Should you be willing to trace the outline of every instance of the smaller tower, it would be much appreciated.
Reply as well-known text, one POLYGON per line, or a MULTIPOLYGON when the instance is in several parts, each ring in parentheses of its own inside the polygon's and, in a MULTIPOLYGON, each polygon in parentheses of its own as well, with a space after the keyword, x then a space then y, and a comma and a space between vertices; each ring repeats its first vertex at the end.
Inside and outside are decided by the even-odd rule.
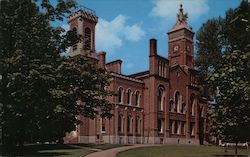
POLYGON ((93 10, 89 9, 85 7, 81 7, 79 10, 72 14, 67 17, 68 23, 70 25, 70 29, 72 30, 76 30, 78 34, 80 34, 82 37, 81 42, 78 43, 70 48, 70 50, 69 55, 72 57, 81 54, 83 54, 93 58, 97 58, 95 48, 95 27, 98 21, 98 18, 93 10))
POLYGON ((194 65, 193 43, 193 39, 194 33, 190 27, 188 26, 187 21, 188 16, 187 13, 184 14, 182 6, 182 3, 180 6, 179 12, 177 15, 177 21, 174 27, 167 33, 169 38, 169 51, 168 57, 170 62, 170 66, 172 66, 178 64, 182 66, 186 66, 190 68, 192 68, 194 65))

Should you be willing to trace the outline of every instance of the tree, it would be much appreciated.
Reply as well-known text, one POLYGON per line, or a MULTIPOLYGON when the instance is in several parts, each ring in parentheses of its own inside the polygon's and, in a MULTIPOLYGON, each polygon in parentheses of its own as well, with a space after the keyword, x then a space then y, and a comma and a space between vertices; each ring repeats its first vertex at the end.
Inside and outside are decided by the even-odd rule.
MULTIPOLYGON (((220 139, 237 143, 241 141, 246 142, 249 138, 249 119, 249 78, 249 67, 250 37, 249 29, 250 27, 250 5, 246 0, 241 2, 240 6, 235 9, 229 9, 226 13, 225 18, 217 18, 207 21, 200 29, 197 34, 197 52, 196 65, 201 72, 200 84, 202 91, 202 95, 206 96, 208 100, 212 98, 212 99, 216 100, 216 104, 212 104, 211 108, 208 108, 208 118, 209 124, 212 129, 210 131, 212 134, 220 139), (218 90, 219 92, 219 98, 218 95, 218 90)), ((236 156, 237 154, 237 144, 236 146, 236 156)))
POLYGON ((13 1, 1 1, 0 22, 0 61, 2 78, 1 87, 1 102, 3 105, 3 111, 1 115, 1 126, 3 126, 3 141, 4 151, 10 149, 14 154, 17 145, 20 150, 19 155, 22 155, 22 148, 25 142, 50 141, 54 141, 62 139, 66 132, 74 130, 76 125, 80 123, 75 117, 80 114, 92 118, 97 114, 96 109, 101 110, 101 116, 111 116, 110 112, 111 106, 104 98, 111 94, 104 88, 109 85, 109 75, 105 70, 96 66, 96 63, 89 61, 86 56, 77 56, 77 58, 64 58, 60 57, 61 53, 65 52, 67 47, 74 45, 80 39, 74 30, 66 32, 60 27, 53 27, 51 22, 63 20, 65 13, 69 13, 71 8, 76 7, 73 0, 62 1, 58 0, 57 5, 52 5, 49 0, 24 0, 20 1, 16 0, 13 1))
POLYGON ((217 104, 214 109, 215 112, 212 115, 212 121, 213 123, 212 130, 215 135, 221 139, 227 142, 232 142, 236 143, 236 151, 235 153, 237 157, 237 142, 245 142, 250 140, 250 136, 249 132, 250 128, 250 115, 249 117, 250 109, 250 83, 249 77, 250 72, 249 68, 250 52, 244 52, 237 50, 233 51, 233 52, 223 55, 222 60, 222 64, 214 71, 209 75, 208 79, 210 84, 215 88, 219 88, 219 95, 220 95, 217 99, 217 104))
MULTIPOLYGON (((219 92, 219 95, 215 94, 216 103, 212 109, 213 111, 209 118, 212 125, 211 133, 220 139, 229 142, 236 142, 235 153, 237 157, 237 142, 245 142, 250 139, 249 135, 250 129, 250 119, 249 112, 250 114, 249 97, 250 93, 249 80, 249 63, 250 57, 249 28, 250 7, 247 1, 242 1, 241 5, 235 9, 229 9, 226 13, 226 17, 219 22, 221 29, 217 32, 218 29, 212 27, 219 19, 214 20, 211 27, 211 21, 206 23, 200 30, 198 36, 199 40, 198 44, 198 60, 197 64, 199 69, 203 70, 203 77, 200 81, 206 83, 204 87, 207 89, 211 89, 212 93, 219 92), (208 36, 212 41, 205 40, 208 36), (215 57, 213 58, 208 57, 209 55, 215 57), (209 43, 212 43, 216 45, 210 45, 209 43), (217 54, 222 57, 216 57, 217 54)), ((207 94, 208 98, 210 95, 208 92, 207 94)))
POLYGON ((196 45, 197 49, 197 55, 195 59, 195 66, 199 69, 201 78, 200 76, 199 82, 202 95, 206 97, 208 100, 214 98, 214 91, 211 90, 209 86, 205 80, 209 73, 218 67, 221 63, 221 59, 223 54, 227 52, 231 52, 234 50, 240 50, 244 52, 248 52, 250 47, 245 46, 250 42, 248 42, 250 38, 250 34, 245 32, 249 25, 247 22, 250 16, 250 12, 249 5, 247 1, 243 1, 238 8, 234 9, 230 9, 226 12, 226 16, 223 18, 220 17, 211 19, 204 23, 197 33, 197 41, 196 45))
POLYGON ((204 24, 202 26, 197 33, 197 59, 195 60, 196 66, 199 70, 200 75, 199 82, 201 86, 201 91, 202 95, 209 99, 210 99, 211 92, 205 79, 208 75, 211 70, 215 68, 219 65, 222 54, 223 46, 222 29, 223 31, 223 19, 221 18, 216 18, 209 20, 204 24))

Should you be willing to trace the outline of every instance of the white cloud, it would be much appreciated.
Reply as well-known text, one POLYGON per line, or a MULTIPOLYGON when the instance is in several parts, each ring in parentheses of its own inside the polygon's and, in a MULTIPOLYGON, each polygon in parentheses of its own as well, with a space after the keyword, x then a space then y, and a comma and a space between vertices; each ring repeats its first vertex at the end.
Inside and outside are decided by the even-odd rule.
POLYGON ((180 8, 180 4, 184 4, 183 5, 184 12, 187 12, 189 17, 190 17, 190 20, 194 20, 198 18, 202 15, 207 13, 209 11, 208 0, 155 0, 154 2, 154 6, 150 13, 150 15, 155 16, 166 18, 166 20, 172 20, 176 19, 176 13, 178 13, 178 9, 180 8))
POLYGON ((111 21, 107 21, 101 18, 100 18, 98 23, 96 27, 96 44, 97 50, 102 50, 106 51, 110 53, 114 53, 117 48, 121 47, 124 41, 125 40, 133 42, 139 41, 145 34, 144 30, 140 27, 142 26, 138 24, 128 25, 127 22, 127 17, 123 15, 119 15, 116 17, 111 21))
POLYGON ((132 41, 138 41, 142 38, 141 37, 145 35, 145 33, 141 28, 140 26, 136 24, 137 25, 127 26, 124 28, 124 33, 126 33, 126 35, 124 34, 126 39, 132 41))
POLYGON ((134 67, 134 64, 132 63, 125 63, 124 67, 128 69, 130 69, 134 67))

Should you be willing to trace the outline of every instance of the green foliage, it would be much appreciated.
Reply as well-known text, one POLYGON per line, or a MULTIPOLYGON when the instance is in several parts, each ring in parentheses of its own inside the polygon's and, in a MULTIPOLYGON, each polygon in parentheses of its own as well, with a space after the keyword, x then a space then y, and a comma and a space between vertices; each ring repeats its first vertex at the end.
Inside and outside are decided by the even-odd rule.
POLYGON ((1 91, 3 91, 1 98, 1 102, 3 105, 3 113, 1 119, 1 126, 3 126, 3 144, 10 145, 18 145, 22 146, 24 142, 49 141, 55 141, 62 138, 66 132, 72 131, 79 122, 75 117, 80 114, 92 118, 100 111, 101 116, 111 117, 110 113, 111 105, 103 98, 111 94, 104 88, 109 85, 109 75, 105 70, 97 67, 95 63, 91 62, 84 56, 77 56, 77 58, 61 58, 60 54, 66 51, 66 48, 79 41, 79 36, 73 31, 65 32, 64 28, 51 26, 51 22, 63 19, 65 15, 75 4, 73 0, 63 1, 59 0, 55 7, 49 0, 24 0, 20 1, 16 0, 13 1, 1 1, 0 22, 0 27, 1 33, 0 38, 0 61, 2 78, 1 91))
MULTIPOLYGON (((250 136, 249 132, 250 128, 250 87, 249 83, 250 73, 249 69, 250 51, 250 34, 249 30, 250 26, 250 5, 246 0, 241 2, 240 6, 235 9, 229 9, 226 13, 225 18, 219 18, 210 20, 204 24, 197 34, 198 41, 197 46, 198 51, 196 65, 201 71, 201 77, 200 81, 201 85, 202 93, 204 95, 209 99, 212 94, 216 96, 212 99, 216 99, 217 104, 210 106, 208 113, 208 121, 212 123, 210 132, 216 137, 227 142, 245 142, 250 140, 250 136), (219 92, 219 95, 214 93, 219 92)), ((237 157, 237 144, 235 147, 235 154, 237 157)))
MULTIPOLYGON (((164 145, 162 146, 156 146, 141 148, 132 149, 127 151, 122 152, 117 154, 117 157, 136 157, 140 156, 147 157, 233 157, 233 152, 232 150, 228 150, 228 152, 224 152, 224 148, 215 146, 201 146, 187 145, 189 146, 181 145, 164 145)), ((248 153, 250 152, 246 149, 240 149, 239 153, 241 157, 247 157, 248 153)))
POLYGON ((208 79, 211 86, 219 89, 219 96, 217 99, 218 104, 215 106, 214 111, 212 115, 213 125, 213 131, 217 137, 219 137, 224 140, 227 141, 239 142, 240 141, 244 142, 250 139, 250 133, 249 135, 250 125, 250 90, 249 77, 250 72, 249 68, 250 52, 242 52, 237 50, 230 53, 223 55, 222 60, 221 59, 222 64, 209 75, 208 79))
POLYGON ((197 33, 197 45, 196 43, 197 51, 197 55, 195 59, 195 63, 200 72, 200 81, 202 95, 210 99, 213 93, 213 92, 205 80, 209 73, 216 69, 221 65, 222 55, 226 53, 232 52, 234 50, 239 50, 247 53, 250 49, 249 41, 250 37, 249 28, 250 7, 247 1, 242 1, 241 5, 235 9, 230 9, 226 12, 226 16, 222 19, 221 17, 208 20, 206 23, 204 23, 197 33))

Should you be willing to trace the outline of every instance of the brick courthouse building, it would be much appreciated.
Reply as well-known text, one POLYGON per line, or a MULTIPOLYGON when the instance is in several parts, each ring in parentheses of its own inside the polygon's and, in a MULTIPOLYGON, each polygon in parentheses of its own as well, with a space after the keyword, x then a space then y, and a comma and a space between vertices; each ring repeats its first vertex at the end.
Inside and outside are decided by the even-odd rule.
POLYGON ((106 52, 101 52, 97 53, 95 50, 95 26, 98 22, 98 18, 93 11, 85 8, 78 11, 70 15, 67 19, 71 29, 76 29, 78 33, 82 35, 82 42, 70 48, 70 56, 80 55, 84 53, 89 55, 89 57, 97 60, 99 66, 107 69, 112 75, 111 83, 108 89, 117 93, 119 95, 110 97, 107 99, 115 105, 112 111, 114 115, 111 119, 106 119, 98 117, 94 120, 81 116, 79 116, 83 123, 77 127, 76 131, 72 132, 66 136, 65 143, 118 143, 122 144, 145 143, 162 143, 199 144, 199 131, 205 132, 205 123, 200 124, 200 119, 205 120, 207 104, 206 99, 198 98, 199 94, 199 89, 196 84, 197 72, 194 68, 194 46, 193 39, 194 33, 187 23, 187 13, 185 15, 181 6, 177 15, 177 21, 173 28, 167 33, 168 37, 168 58, 157 55, 157 41, 154 39, 150 39, 149 48, 149 58, 149 70, 130 75, 125 75, 121 73, 122 60, 116 60, 106 64, 105 58, 106 52), (201 130, 199 125, 204 125, 201 130))

